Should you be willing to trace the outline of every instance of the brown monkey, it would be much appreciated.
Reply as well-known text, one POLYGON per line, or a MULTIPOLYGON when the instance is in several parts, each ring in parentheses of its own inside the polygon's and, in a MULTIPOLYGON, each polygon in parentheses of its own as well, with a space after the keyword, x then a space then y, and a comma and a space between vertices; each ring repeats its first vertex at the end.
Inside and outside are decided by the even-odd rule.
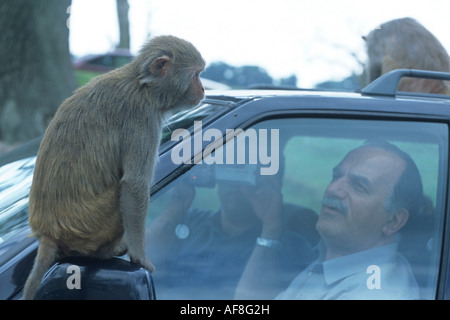
POLYGON ((143 47, 138 56, 125 66, 98 77, 79 89, 60 106, 46 131, 38 153, 29 202, 29 223, 35 236, 40 240, 37 256, 24 290, 24 299, 33 299, 45 272, 58 257, 69 255, 79 255, 105 259, 128 252, 131 260, 153 272, 153 266, 145 255, 144 243, 145 222, 149 201, 149 188, 157 155, 163 118, 168 114, 197 105, 204 97, 204 89, 198 75, 204 69, 205 63, 200 54, 190 42, 171 36, 160 36, 152 39, 143 47))
MULTIPOLYGON (((416 69, 436 71, 450 72, 450 58, 445 49, 436 37, 418 22, 411 18, 403 18, 387 22, 370 32, 367 36, 362 38, 366 41, 368 60, 368 65, 367 70, 368 82, 370 82, 387 72, 396 69, 416 69)), ((430 80, 410 78, 403 78, 399 85, 398 90, 429 93, 450 94, 450 88, 449 83, 437 80, 430 80)))

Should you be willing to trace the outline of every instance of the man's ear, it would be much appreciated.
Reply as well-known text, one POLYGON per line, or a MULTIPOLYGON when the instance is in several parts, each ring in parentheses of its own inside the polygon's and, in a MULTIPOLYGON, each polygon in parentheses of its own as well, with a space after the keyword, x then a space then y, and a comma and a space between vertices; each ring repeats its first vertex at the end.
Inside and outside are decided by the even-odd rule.
POLYGON ((149 67, 150 71, 153 76, 160 77, 165 77, 168 73, 171 67, 171 59, 167 56, 163 56, 159 57, 152 61, 149 67))
POLYGON ((383 228, 382 231, 383 229, 384 234, 388 236, 392 235, 401 229, 406 223, 409 217, 409 213, 407 209, 403 208, 399 210, 393 213, 392 214, 391 212, 392 216, 383 228))

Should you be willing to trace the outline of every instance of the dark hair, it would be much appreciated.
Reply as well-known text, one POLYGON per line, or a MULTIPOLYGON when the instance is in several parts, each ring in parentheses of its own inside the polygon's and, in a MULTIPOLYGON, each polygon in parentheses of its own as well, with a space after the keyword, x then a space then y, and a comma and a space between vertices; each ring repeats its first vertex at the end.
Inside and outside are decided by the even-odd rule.
POLYGON ((369 140, 362 147, 376 147, 395 154, 405 161, 405 167, 391 194, 387 199, 385 203, 385 210, 391 213, 404 207, 409 213, 411 219, 424 213, 430 213, 432 206, 431 200, 423 194, 423 186, 421 176, 418 168, 414 161, 409 154, 399 148, 393 144, 383 140, 369 140))

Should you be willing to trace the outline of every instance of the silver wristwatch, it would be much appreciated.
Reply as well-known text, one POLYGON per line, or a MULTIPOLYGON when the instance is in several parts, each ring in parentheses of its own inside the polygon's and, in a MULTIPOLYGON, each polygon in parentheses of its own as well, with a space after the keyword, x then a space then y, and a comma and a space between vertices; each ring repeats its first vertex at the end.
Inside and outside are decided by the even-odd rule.
POLYGON ((277 240, 268 239, 266 238, 259 237, 256 239, 256 243, 257 245, 269 248, 280 248, 281 246, 281 242, 277 240))

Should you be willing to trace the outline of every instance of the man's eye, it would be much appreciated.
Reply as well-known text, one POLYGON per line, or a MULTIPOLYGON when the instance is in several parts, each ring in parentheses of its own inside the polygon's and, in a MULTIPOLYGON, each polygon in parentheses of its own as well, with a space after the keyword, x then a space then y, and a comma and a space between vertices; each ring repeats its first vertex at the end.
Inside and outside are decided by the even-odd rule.
POLYGON ((359 192, 363 192, 366 193, 367 191, 366 187, 361 183, 357 182, 354 182, 353 185, 354 189, 359 192))

